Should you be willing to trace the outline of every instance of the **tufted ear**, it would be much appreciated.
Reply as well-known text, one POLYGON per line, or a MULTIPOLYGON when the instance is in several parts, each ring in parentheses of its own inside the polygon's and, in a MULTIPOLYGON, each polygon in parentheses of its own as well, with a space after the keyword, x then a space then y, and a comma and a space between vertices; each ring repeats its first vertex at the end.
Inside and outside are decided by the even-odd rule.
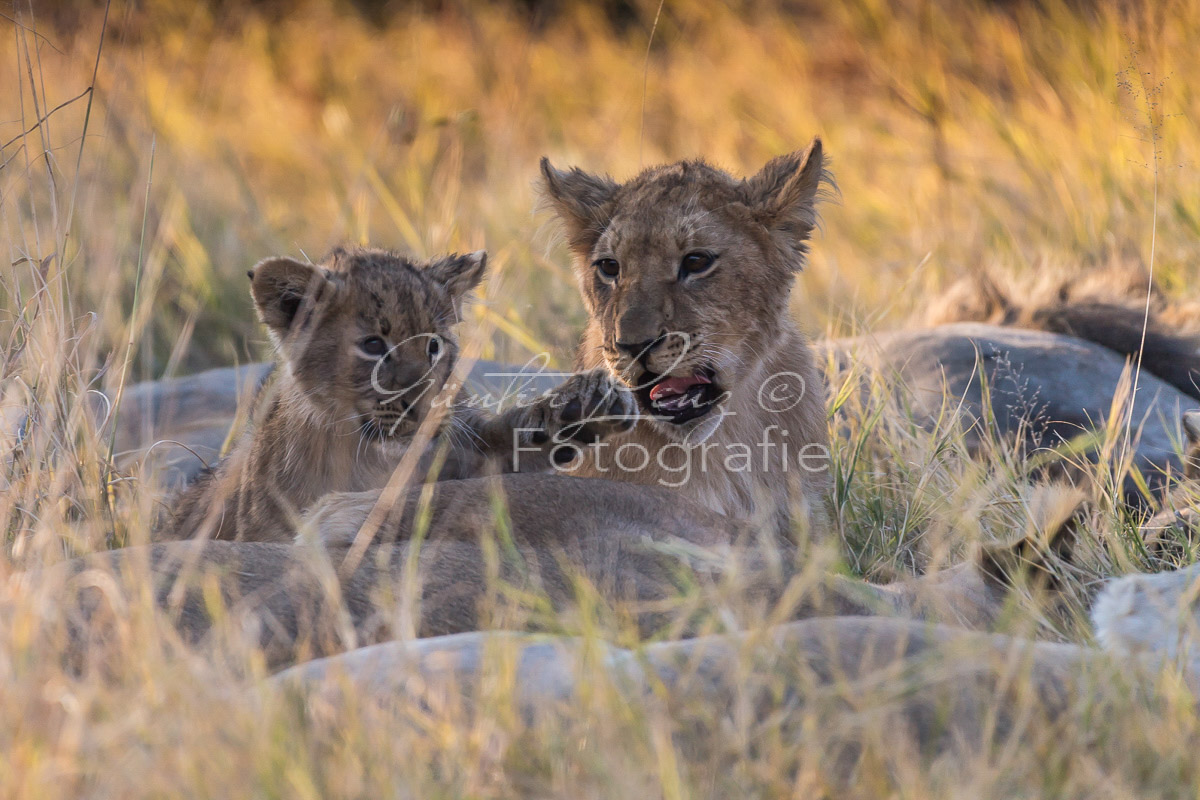
POLYGON ((1188 441, 1191 446, 1195 446, 1200 445, 1200 410, 1193 409, 1184 412, 1182 419, 1183 425, 1188 441))
POLYGON ((251 279, 251 292, 260 318, 278 340, 288 334, 303 306, 307 303, 310 309, 330 300, 336 288, 324 269, 281 256, 260 261, 249 274, 251 279))
POLYGON ((768 162, 757 174, 743 182, 746 203, 760 223, 766 227, 788 264, 798 271, 802 267, 807 250, 807 242, 817 222, 816 203, 821 198, 822 184, 833 185, 832 177, 825 168, 822 144, 820 138, 814 138, 807 149, 780 156, 768 162))
POLYGON ((612 200, 619 187, 617 183, 607 176, 597 176, 575 168, 566 171, 558 170, 544 156, 540 163, 544 201, 562 221, 566 229, 569 248, 578 255, 588 256, 612 215, 612 200))
POLYGON ((1054 484, 1031 488, 1026 498, 1029 511, 1029 532, 1014 542, 982 545, 976 556, 976 564, 988 584, 1006 591, 1012 588, 1022 572, 1046 589, 1057 590, 1064 588, 1062 566, 1071 564, 1084 537, 1087 509, 1083 492, 1054 484))
POLYGON ((486 251, 481 250, 465 255, 452 254, 433 260, 425 269, 425 273, 445 288, 452 298, 457 313, 461 312, 463 298, 480 283, 486 271, 487 259, 486 251))

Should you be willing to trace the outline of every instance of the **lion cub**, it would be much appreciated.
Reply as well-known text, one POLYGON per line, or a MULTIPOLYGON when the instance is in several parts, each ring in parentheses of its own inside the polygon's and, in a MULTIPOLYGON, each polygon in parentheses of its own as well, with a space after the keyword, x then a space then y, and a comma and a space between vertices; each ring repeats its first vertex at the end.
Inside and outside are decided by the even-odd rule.
POLYGON ((631 427, 637 414, 631 395, 599 370, 571 376, 558 388, 536 400, 498 415, 465 406, 447 385, 459 352, 452 329, 459 319, 464 296, 480 282, 486 268, 486 254, 448 255, 421 264, 401 255, 376 249, 337 249, 319 266, 280 257, 263 260, 250 272, 252 300, 275 345, 278 366, 260 395, 250 429, 227 457, 182 493, 160 538, 206 537, 250 541, 291 541, 301 513, 324 494, 381 489, 408 448, 421 423, 440 401, 449 404, 438 434, 414 474, 425 476, 435 456, 443 459, 438 479, 470 477, 492 472, 539 471, 550 468, 565 439, 588 441, 631 427), (514 463, 513 453, 519 443, 521 459, 514 463))

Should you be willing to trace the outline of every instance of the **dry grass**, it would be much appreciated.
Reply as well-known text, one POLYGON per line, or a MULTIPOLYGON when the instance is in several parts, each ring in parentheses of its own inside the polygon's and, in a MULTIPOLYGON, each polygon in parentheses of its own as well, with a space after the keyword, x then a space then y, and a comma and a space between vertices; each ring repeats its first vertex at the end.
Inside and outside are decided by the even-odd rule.
MULTIPOLYGON (((1150 267, 1169 296, 1193 286, 1200 247, 1200 199, 1196 187, 1200 17, 1198 0, 1060 5, 856 0, 827 8, 667 1, 646 58, 653 3, 617 30, 581 3, 537 22, 490 3, 436 13, 402 12, 382 28, 317 3, 278 19, 166 0, 112 6, 99 61, 102 9, 71 14, 18 0, 0 23, 0 144, 0 233, 12 265, 0 273, 1 522, 6 538, 0 618, 0 796, 632 796, 825 795, 829 790, 821 713, 745 730, 738 721, 624 706, 600 684, 564 723, 531 725, 512 710, 501 657, 472 709, 438 704, 377 709, 358 697, 332 722, 307 718, 286 698, 251 693, 262 664, 240 646, 214 662, 182 651, 159 616, 133 602, 104 675, 69 673, 39 632, 54 603, 21 570, 142 536, 157 501, 153 486, 122 479, 89 409, 127 382, 261 357, 263 338, 250 317, 243 271, 262 255, 317 253, 348 239, 427 253, 489 247, 493 274, 472 325, 486 332, 482 355, 515 361, 544 348, 565 363, 584 318, 562 246, 539 230, 531 184, 540 155, 625 177, 645 164, 697 154, 742 173, 820 133, 845 199, 829 208, 794 308, 815 334, 880 329, 924 316, 928 297, 965 273, 987 267, 1019 280, 1050 265, 1071 271, 1121 261, 1150 267), (674 751, 670 734, 685 725, 723 725, 736 768, 717 774, 674 751), (90 85, 98 62, 97 92, 37 120, 90 85)), ((969 543, 1020 527, 1016 497, 1030 467, 1000 443, 971 457, 957 429, 920 430, 881 388, 867 399, 840 397, 839 499, 852 569, 883 577, 954 557, 969 543)), ((965 758, 930 762, 889 746, 886 729, 871 730, 858 796, 1196 796, 1200 725, 1189 697, 1169 694, 1154 705, 1121 694, 1078 708, 1071 727, 1019 732, 965 758)), ((1070 577, 1081 595, 1095 577, 1148 564, 1106 476, 1098 481, 1081 569, 1070 577)), ((1052 635, 1087 638, 1070 624, 1052 635)))

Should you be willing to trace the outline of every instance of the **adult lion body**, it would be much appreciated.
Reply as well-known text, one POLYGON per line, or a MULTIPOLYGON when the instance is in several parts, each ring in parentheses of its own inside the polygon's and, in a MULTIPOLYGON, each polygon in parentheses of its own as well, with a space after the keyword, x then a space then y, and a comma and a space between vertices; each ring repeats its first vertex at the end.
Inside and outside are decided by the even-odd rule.
MULTIPOLYGON (((204 642, 213 627, 257 645, 274 666, 388 639, 433 636, 492 628, 570 630, 578 606, 589 607, 609 633, 633 630, 639 639, 688 637, 707 631, 754 629, 766 621, 836 615, 899 616, 986 630, 998 619, 1011 590, 1008 577, 1037 557, 1024 540, 1016 545, 985 548, 963 564, 911 580, 880 586, 830 573, 826 561, 807 562, 793 545, 763 546, 749 526, 740 526, 696 504, 674 501, 671 490, 555 475, 515 474, 495 478, 437 482, 427 496, 406 496, 392 530, 408 534, 428 519, 427 537, 382 542, 357 553, 352 546, 210 541, 171 542, 99 553, 62 564, 34 582, 65 616, 74 645, 79 648, 128 612, 107 590, 113 575, 142 591, 148 587, 189 642, 204 642), (498 514, 495 488, 503 489, 509 506, 498 514)), ((1078 497, 1063 495, 1031 499, 1031 528, 1053 539, 1074 510, 1078 497)), ((363 511, 357 495, 342 493, 322 508, 331 515, 363 511)))

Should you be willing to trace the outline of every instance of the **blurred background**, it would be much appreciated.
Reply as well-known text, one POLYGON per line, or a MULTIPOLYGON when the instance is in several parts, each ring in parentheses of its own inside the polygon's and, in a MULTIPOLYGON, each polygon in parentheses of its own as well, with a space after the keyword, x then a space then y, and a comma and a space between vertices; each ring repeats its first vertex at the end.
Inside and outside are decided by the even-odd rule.
POLYGON ((421 254, 488 247, 494 264, 485 299, 472 312, 491 334, 483 355, 518 360, 543 347, 565 364, 584 321, 564 247, 534 207, 538 158, 626 177, 655 162, 701 156, 740 175, 820 134, 825 140, 842 199, 827 207, 808 271, 797 284, 796 315, 815 336, 896 327, 924 318, 930 298, 959 277, 986 269, 1018 277, 1120 264, 1149 267, 1168 295, 1190 288, 1200 252, 1200 192, 1197 180, 1200 1, 1110 2, 907 0, 718 3, 680 0, 453 2, 258 2, 155 0, 74 3, 16 0, 0 6, 0 221, 10 260, 0 284, 7 337, 39 285, 61 293, 70 311, 67 335, 87 336, 97 358, 135 339, 130 379, 155 378, 264 357, 264 339, 251 314, 244 271, 267 254, 319 257, 335 243, 366 242, 421 254))

